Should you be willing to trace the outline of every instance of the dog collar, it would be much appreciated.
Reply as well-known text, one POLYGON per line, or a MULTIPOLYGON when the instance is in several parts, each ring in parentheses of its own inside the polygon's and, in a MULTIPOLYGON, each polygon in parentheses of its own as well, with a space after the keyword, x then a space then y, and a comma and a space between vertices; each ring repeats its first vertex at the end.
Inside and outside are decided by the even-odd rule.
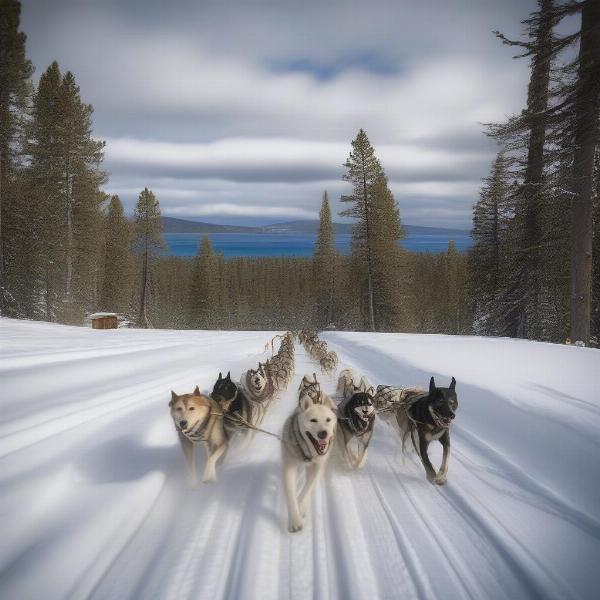
POLYGON ((212 413, 209 412, 204 420, 198 428, 188 434, 182 432, 183 435, 187 437, 190 441, 195 442, 206 441, 203 436, 203 434, 209 423, 212 413))

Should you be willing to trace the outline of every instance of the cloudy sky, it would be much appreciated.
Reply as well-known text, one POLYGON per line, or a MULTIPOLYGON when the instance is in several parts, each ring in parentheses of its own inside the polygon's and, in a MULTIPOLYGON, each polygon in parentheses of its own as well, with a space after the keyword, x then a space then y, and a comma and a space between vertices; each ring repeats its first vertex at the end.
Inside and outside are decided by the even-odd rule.
POLYGON ((527 79, 527 62, 512 60, 513 50, 502 46, 491 33, 496 28, 515 38, 521 31, 520 21, 536 6, 534 0, 395 0, 391 1, 323 0, 319 1, 187 0, 23 0, 22 28, 28 36, 28 53, 36 67, 36 79, 52 60, 75 73, 84 100, 94 105, 94 135, 106 140, 105 166, 110 175, 105 191, 119 194, 130 212, 141 189, 146 185, 156 193, 164 215, 227 223, 268 223, 317 216, 322 190, 327 189, 337 212, 339 196, 349 190, 341 178, 350 143, 360 126, 366 130, 388 175, 405 223, 468 228, 481 177, 486 174, 496 149, 482 133, 481 123, 500 119, 523 106, 527 79))

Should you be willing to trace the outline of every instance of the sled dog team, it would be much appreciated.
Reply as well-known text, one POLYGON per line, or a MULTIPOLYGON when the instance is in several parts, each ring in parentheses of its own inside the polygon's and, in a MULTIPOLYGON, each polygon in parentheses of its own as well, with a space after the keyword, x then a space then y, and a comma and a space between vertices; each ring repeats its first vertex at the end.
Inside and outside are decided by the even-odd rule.
POLYGON ((224 377, 220 372, 210 395, 202 394, 197 386, 191 394, 178 395, 171 390, 170 410, 188 467, 189 479, 192 484, 197 483, 197 473, 195 463, 195 444, 204 444, 207 451, 207 460, 202 479, 203 483, 216 481, 216 463, 226 450, 229 441, 236 433, 250 429, 258 429, 271 403, 279 392, 285 390, 294 373, 294 345, 291 331, 281 336, 281 342, 278 352, 264 363, 259 363, 258 368, 249 370, 242 374, 239 382, 232 381, 230 372, 224 377))
MULTIPOLYGON (((450 449, 449 428, 458 408, 454 377, 448 387, 437 387, 432 376, 427 390, 419 387, 371 386, 364 377, 357 378, 350 368, 339 373, 335 397, 337 402, 322 389, 316 374, 303 376, 298 391, 298 406, 285 422, 281 438, 283 477, 288 509, 288 530, 293 533, 302 529, 310 504, 310 498, 324 471, 335 439, 350 469, 360 469, 365 462, 377 415, 396 432, 403 452, 408 440, 421 459, 428 481, 440 486, 446 482, 450 449), (428 445, 437 439, 443 447, 442 463, 437 473, 428 456, 428 445), (300 492, 297 487, 303 475, 304 483, 300 492)), ((216 463, 226 450, 230 439, 237 433, 245 430, 267 432, 259 428, 267 409, 278 393, 286 388, 293 376, 294 364, 293 334, 288 332, 282 336, 278 352, 269 360, 242 374, 239 382, 233 382, 229 372, 224 378, 220 372, 210 395, 202 394, 197 386, 191 394, 178 395, 171 391, 170 409, 188 467, 190 481, 196 484, 195 444, 204 443, 208 452, 202 482, 216 481, 216 463)), ((323 372, 329 374, 336 371, 338 358, 314 332, 301 331, 297 336, 312 358, 320 363, 323 372)))
POLYGON ((319 363, 323 372, 331 376, 338 369, 338 359, 337 354, 333 351, 328 351, 326 342, 319 339, 316 332, 301 330, 298 335, 299 340, 313 360, 319 363))

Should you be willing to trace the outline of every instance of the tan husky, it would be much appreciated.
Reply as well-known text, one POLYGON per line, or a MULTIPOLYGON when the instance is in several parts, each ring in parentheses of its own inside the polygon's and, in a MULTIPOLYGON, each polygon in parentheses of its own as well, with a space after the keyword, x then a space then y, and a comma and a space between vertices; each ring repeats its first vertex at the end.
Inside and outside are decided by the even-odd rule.
POLYGON ((203 442, 207 451, 207 460, 202 479, 203 483, 216 482, 216 464, 227 448, 228 442, 224 427, 222 411, 218 403, 208 396, 201 394, 197 386, 192 394, 178 395, 171 390, 170 410, 186 461, 188 469, 188 476, 191 484, 197 484, 197 474, 195 460, 195 445, 203 442))

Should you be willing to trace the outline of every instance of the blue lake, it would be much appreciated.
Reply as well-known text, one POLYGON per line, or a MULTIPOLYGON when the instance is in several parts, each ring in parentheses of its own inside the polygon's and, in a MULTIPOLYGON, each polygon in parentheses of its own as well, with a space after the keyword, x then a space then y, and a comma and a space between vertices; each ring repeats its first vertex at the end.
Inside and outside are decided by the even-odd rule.
MULTIPOLYGON (((313 255, 316 236, 315 234, 294 234, 262 233, 255 234, 243 233, 221 233, 209 234, 187 233, 169 233, 163 235, 167 244, 166 255, 183 257, 196 256, 200 240, 206 235, 211 239, 214 250, 222 252, 225 257, 271 257, 284 256, 309 257, 313 255)), ((462 234, 454 236, 446 235, 413 234, 407 236, 401 245, 413 252, 427 252, 438 253, 446 250, 449 240, 453 239, 459 251, 464 251, 472 245, 472 241, 469 235, 462 234)), ((338 234, 335 239, 335 244, 338 250, 345 254, 350 254, 350 234, 338 234)))

